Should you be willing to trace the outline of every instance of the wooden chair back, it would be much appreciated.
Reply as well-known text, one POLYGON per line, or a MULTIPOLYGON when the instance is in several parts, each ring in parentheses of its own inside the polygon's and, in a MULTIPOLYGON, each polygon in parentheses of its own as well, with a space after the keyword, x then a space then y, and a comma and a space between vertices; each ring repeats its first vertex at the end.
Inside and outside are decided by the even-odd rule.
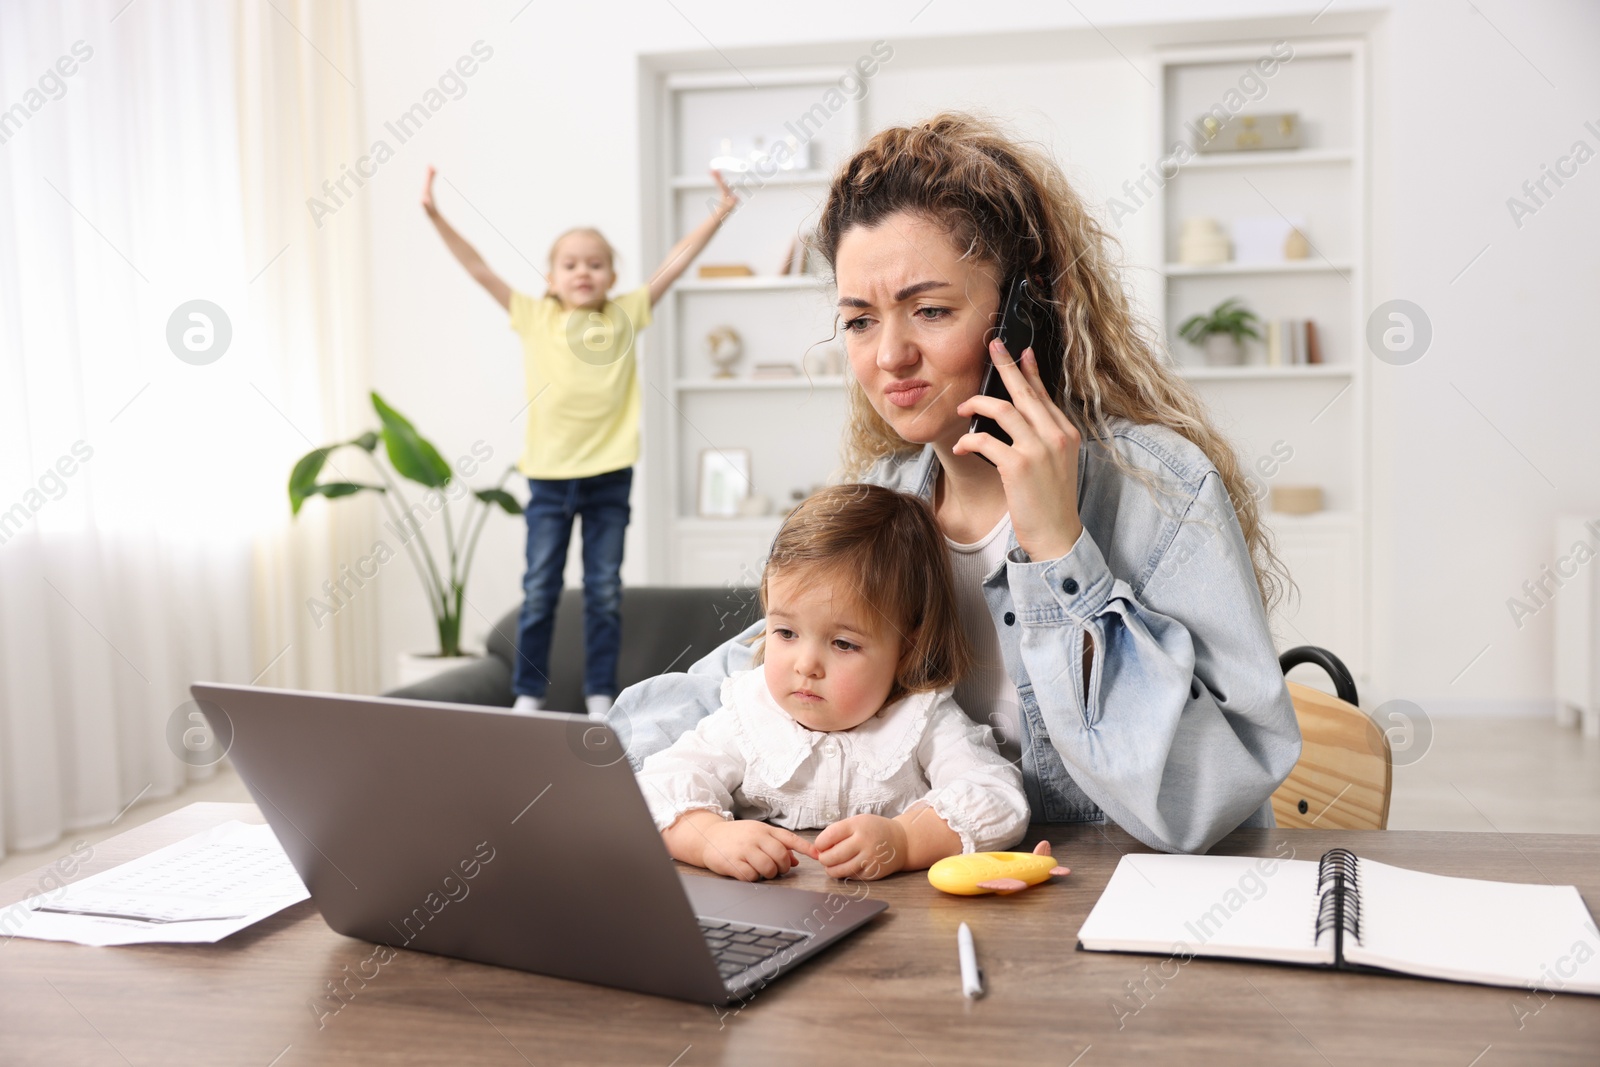
POLYGON ((1309 686, 1287 681, 1303 740, 1302 755, 1293 770, 1271 798, 1278 827, 1325 829, 1386 829, 1392 786, 1392 763, 1388 739, 1375 722, 1359 707, 1309 686))

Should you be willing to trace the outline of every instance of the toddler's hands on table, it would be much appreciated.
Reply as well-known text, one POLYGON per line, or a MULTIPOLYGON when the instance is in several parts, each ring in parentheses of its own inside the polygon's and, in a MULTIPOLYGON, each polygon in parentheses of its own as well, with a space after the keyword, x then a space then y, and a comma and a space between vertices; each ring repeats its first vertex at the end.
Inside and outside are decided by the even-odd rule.
POLYGON ((716 823, 707 823, 702 826, 705 838, 701 854, 703 866, 715 873, 748 881, 780 877, 796 865, 795 851, 817 859, 817 849, 789 830, 753 820, 720 820, 716 823))
POLYGON ((909 846, 904 826, 891 819, 877 815, 863 814, 844 819, 829 825, 815 839, 816 857, 830 877, 842 879, 852 877, 862 880, 876 880, 903 869, 907 861, 909 846))

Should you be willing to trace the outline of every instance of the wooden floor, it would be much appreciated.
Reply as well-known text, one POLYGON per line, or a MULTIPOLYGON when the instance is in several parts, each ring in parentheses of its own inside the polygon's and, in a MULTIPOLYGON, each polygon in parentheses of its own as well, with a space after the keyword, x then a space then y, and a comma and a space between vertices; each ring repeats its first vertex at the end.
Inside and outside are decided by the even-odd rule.
POLYGON ((1434 721, 1432 743, 1419 760, 1395 767, 1389 829, 1483 831, 1487 832, 1600 833, 1600 739, 1584 739, 1576 728, 1559 728, 1552 718, 1524 717, 1461 717, 1434 721))
MULTIPOLYGON (((1433 736, 1424 754, 1413 762, 1395 767, 1390 829, 1600 834, 1600 740, 1584 740, 1576 729, 1559 728, 1552 719, 1525 717, 1450 718, 1432 723, 1433 736)), ((0 882, 43 865, 80 840, 92 844, 196 801, 247 802, 252 798, 234 773, 225 766, 215 778, 170 797, 133 806, 112 826, 72 832, 59 845, 7 855, 0 863, 0 882)))

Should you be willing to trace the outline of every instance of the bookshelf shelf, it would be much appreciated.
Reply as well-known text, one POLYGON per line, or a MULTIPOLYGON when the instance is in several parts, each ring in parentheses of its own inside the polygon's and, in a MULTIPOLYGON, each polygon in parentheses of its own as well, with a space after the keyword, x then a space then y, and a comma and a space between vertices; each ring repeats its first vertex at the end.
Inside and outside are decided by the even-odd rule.
MULTIPOLYGON (((813 170, 779 171, 768 177, 757 176, 747 183, 752 188, 775 186, 802 186, 825 185, 831 181, 831 174, 825 171, 813 170)), ((676 190, 709 191, 716 188, 715 183, 708 177, 701 177, 680 175, 670 179, 670 187, 676 190)), ((724 179, 737 190, 740 183, 740 175, 725 171, 724 179)))
MULTIPOLYGON (((1156 195, 1160 248, 1156 302, 1169 348, 1200 364, 1176 368, 1194 386, 1239 446, 1241 466, 1266 490, 1274 486, 1320 486, 1329 510, 1305 517, 1264 511, 1263 522, 1277 534, 1275 548, 1301 593, 1296 603, 1280 603, 1270 622, 1281 648, 1308 643, 1330 648, 1362 679, 1370 665, 1370 458, 1365 337, 1367 204, 1365 42, 1331 37, 1297 54, 1274 75, 1272 104, 1258 110, 1299 112, 1305 144, 1296 150, 1205 154, 1190 158, 1156 195), (1323 357, 1338 354, 1336 363, 1209 366, 1176 333, 1177 325, 1234 297, 1262 319, 1262 340, 1246 343, 1247 358, 1260 361, 1271 348, 1268 326, 1312 320, 1323 357), (1278 216, 1302 227, 1313 248, 1309 259, 1273 262, 1230 262, 1201 266, 1177 263, 1183 223, 1191 219, 1212 219, 1228 234, 1237 220, 1278 216)), ((1154 147, 1165 156, 1179 142, 1192 145, 1195 118, 1208 112, 1265 47, 1258 42, 1160 52, 1154 147)))
POLYGON ((800 376, 793 378, 758 379, 747 377, 724 379, 679 379, 673 386, 678 392, 732 392, 778 390, 843 389, 848 381, 844 376, 825 376, 811 377, 800 376))
POLYGON ((1214 170, 1264 166, 1302 166, 1350 164, 1355 161, 1355 154, 1347 150, 1313 149, 1282 151, 1236 152, 1197 155, 1181 166, 1179 174, 1192 170, 1214 170))
POLYGON ((1347 276, 1355 267, 1350 262, 1335 262, 1315 258, 1311 259, 1272 263, 1249 263, 1229 262, 1211 265, 1191 265, 1176 263, 1166 263, 1163 269, 1168 277, 1183 277, 1270 274, 1305 274, 1334 273, 1347 276))
POLYGON ((806 353, 830 341, 835 315, 826 298, 827 280, 812 273, 776 274, 780 262, 794 264, 795 238, 815 226, 815 212, 837 165, 861 139, 865 94, 849 97, 841 108, 825 102, 854 59, 834 65, 788 66, 741 63, 740 69, 659 70, 647 75, 648 120, 640 122, 645 196, 645 260, 657 261, 706 215, 701 200, 715 189, 708 165, 721 146, 807 134, 804 170, 723 175, 744 200, 699 257, 700 264, 746 264, 763 274, 700 278, 693 265, 656 307, 645 359, 656 366, 654 386, 645 393, 642 501, 648 524, 646 575, 659 584, 723 585, 757 575, 779 521, 774 515, 711 519, 698 515, 699 487, 706 452, 739 453, 748 461, 749 492, 772 510, 787 504, 793 492, 824 483, 835 472, 846 413, 846 375, 752 378, 757 361, 792 359, 800 367, 806 353), (738 334, 744 353, 735 378, 714 378, 706 339, 723 328, 738 334))
POLYGON ((1338 364, 1304 364, 1275 366, 1251 365, 1210 367, 1178 365, 1177 370, 1186 378, 1198 380, 1260 380, 1329 379, 1350 377, 1354 372, 1350 366, 1338 364))
POLYGON ((822 290, 825 285, 824 279, 810 275, 755 275, 714 278, 686 278, 679 281, 670 291, 680 293, 706 293, 775 290, 822 290))

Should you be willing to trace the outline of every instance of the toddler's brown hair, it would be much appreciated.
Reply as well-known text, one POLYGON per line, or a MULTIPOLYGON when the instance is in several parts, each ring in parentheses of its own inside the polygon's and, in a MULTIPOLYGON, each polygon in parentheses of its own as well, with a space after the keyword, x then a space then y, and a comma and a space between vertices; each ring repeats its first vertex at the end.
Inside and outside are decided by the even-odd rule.
MULTIPOLYGON (((763 612, 768 611, 768 582, 775 574, 811 576, 820 579, 842 578, 849 593, 870 616, 879 631, 899 635, 902 650, 890 702, 909 694, 955 685, 971 667, 972 653, 956 609, 951 569, 945 541, 928 506, 919 498, 880 486, 855 483, 824 488, 806 499, 790 514, 774 540, 758 589, 763 612)), ((755 663, 762 662, 762 648, 757 646, 755 663)))

